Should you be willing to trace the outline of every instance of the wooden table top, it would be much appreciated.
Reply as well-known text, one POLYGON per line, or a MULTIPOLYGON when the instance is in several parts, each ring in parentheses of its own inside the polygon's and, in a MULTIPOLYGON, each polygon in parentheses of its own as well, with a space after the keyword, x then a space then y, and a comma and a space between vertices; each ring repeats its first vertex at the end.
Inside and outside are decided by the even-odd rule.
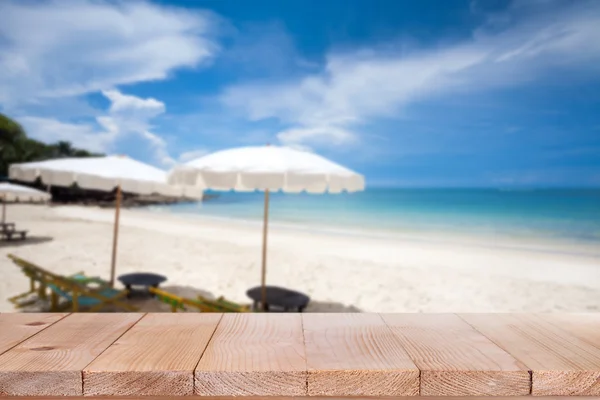
POLYGON ((244 396, 315 397, 438 396, 476 397, 491 396, 600 396, 600 314, 410 314, 216 313, 76 313, 6 313, 0 315, 0 396, 129 396, 202 396, 221 397, 244 396))

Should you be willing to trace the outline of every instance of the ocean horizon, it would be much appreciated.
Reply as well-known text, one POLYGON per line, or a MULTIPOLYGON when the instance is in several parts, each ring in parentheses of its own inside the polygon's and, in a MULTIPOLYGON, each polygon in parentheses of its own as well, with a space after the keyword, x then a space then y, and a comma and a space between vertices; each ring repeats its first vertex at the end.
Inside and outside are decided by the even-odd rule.
MULTIPOLYGON (((514 238, 536 237, 554 239, 565 239, 587 242, 600 242, 600 189, 434 189, 369 188, 363 192, 334 194, 301 194, 270 193, 270 223, 309 228, 326 229, 356 233, 403 234, 451 233, 469 235, 498 235, 514 238)), ((217 195, 201 203, 184 203, 151 207, 152 210, 177 214, 189 214, 248 221, 263 221, 263 192, 240 193, 206 191, 209 195, 217 195)))

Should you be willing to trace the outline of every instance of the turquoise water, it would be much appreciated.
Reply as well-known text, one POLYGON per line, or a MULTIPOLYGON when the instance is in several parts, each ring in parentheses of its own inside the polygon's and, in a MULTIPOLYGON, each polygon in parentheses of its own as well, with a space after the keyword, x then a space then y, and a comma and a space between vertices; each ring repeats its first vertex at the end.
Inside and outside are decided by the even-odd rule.
MULTIPOLYGON (((325 194, 321 195, 272 193, 270 204, 270 222, 313 227, 325 227, 357 231, 371 231, 403 233, 451 232, 470 234, 500 234, 514 237, 527 236, 539 236, 600 242, 600 189, 575 190, 571 189, 526 190, 466 189, 369 189, 364 192, 348 194, 325 194)), ((202 203, 169 205, 154 208, 173 213, 188 213, 246 220, 262 220, 263 210, 263 193, 251 193, 215 192, 219 197, 202 203)))

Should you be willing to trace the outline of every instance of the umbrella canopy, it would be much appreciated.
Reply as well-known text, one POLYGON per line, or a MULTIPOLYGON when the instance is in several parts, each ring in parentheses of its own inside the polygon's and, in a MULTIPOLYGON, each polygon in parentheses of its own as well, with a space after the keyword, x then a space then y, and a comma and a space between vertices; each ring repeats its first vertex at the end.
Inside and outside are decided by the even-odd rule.
POLYGON ((111 285, 114 284, 121 195, 122 191, 141 195, 158 194, 166 196, 201 199, 203 193, 202 188, 185 188, 168 184, 166 172, 147 164, 137 161, 126 156, 107 156, 105 157, 66 158, 35 162, 12 164, 9 168, 9 175, 11 179, 30 182, 40 178, 43 183, 50 186, 69 186, 76 184, 83 189, 105 191, 117 190, 113 239, 113 246, 111 268, 111 285))
POLYGON ((20 185, 8 183, 0 183, 0 197, 7 201, 13 201, 28 202, 26 201, 37 202, 46 201, 51 198, 50 194, 45 192, 28 187, 20 185))
POLYGON ((9 177, 14 180, 34 182, 39 177, 44 184, 55 186, 69 186, 76 184, 83 189, 105 191, 111 191, 120 186, 122 191, 142 195, 157 194, 176 197, 183 196, 194 198, 201 197, 201 191, 172 186, 167 183, 167 172, 125 156, 107 156, 105 157, 65 158, 36 162, 13 164, 9 167, 9 177))
POLYGON ((6 201, 37 202, 47 201, 52 197, 48 193, 24 186, 8 183, 0 183, 0 197, 2 200, 2 217, 1 221, 4 225, 6 221, 6 201))
POLYGON ((311 193, 322 193, 326 192, 337 193, 344 191, 352 192, 364 190, 364 177, 342 166, 313 153, 284 147, 272 146, 261 146, 259 147, 242 147, 216 152, 176 167, 170 172, 168 180, 171 184, 190 185, 216 190, 230 190, 243 191, 266 190, 296 193, 304 191, 311 193))
POLYGON ((272 146, 262 146, 258 147, 242 147, 216 152, 176 167, 169 173, 168 181, 173 184, 193 186, 216 190, 225 190, 246 191, 265 190, 264 207, 262 261, 261 277, 262 295, 262 306, 266 311, 266 268, 269 191, 280 191, 294 193, 305 191, 311 193, 339 193, 344 191, 351 192, 364 190, 365 181, 363 176, 353 171, 313 153, 284 147, 272 146))

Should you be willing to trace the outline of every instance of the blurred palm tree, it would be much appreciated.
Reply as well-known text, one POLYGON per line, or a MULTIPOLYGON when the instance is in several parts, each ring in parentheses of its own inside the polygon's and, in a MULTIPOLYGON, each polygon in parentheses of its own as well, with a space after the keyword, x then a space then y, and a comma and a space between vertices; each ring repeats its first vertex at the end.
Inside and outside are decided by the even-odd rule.
POLYGON ((0 176, 7 176, 10 164, 21 162, 38 161, 56 158, 69 157, 79 157, 102 156, 85 150, 74 148, 70 142, 66 141, 60 141, 54 144, 49 145, 27 137, 26 133, 20 124, 7 116, 0 113, 0 176))
POLYGON ((55 144, 55 146, 57 154, 56 153, 57 157, 73 157, 76 150, 72 147, 71 143, 66 141, 60 141, 55 144))

